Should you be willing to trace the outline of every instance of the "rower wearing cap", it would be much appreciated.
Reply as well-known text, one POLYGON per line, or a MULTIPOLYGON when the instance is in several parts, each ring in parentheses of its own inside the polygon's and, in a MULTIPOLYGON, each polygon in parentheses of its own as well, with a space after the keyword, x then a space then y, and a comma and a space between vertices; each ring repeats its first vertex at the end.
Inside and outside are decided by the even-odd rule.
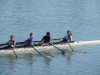
POLYGON ((39 43, 39 45, 41 45, 41 46, 49 45, 49 43, 51 42, 50 32, 47 32, 46 35, 44 36, 41 41, 42 43, 39 43), (43 41, 43 42, 42 42, 43 41))
POLYGON ((11 48, 15 46, 16 44, 15 39, 14 41, 14 36, 13 33, 10 37, 10 39, 7 43, 8 46, 4 48, 11 48))
POLYGON ((32 34, 31 32, 29 36, 31 37, 24 41, 27 42, 27 46, 33 45, 34 40, 33 36, 33 32, 32 34))
POLYGON ((70 30, 68 30, 67 33, 67 35, 63 38, 62 43, 67 42, 71 42, 72 40, 72 34, 70 30))

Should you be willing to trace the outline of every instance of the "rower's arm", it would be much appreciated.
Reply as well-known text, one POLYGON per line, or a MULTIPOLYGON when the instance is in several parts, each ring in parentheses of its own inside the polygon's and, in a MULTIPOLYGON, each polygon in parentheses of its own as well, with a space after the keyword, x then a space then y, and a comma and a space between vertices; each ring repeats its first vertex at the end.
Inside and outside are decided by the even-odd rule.
POLYGON ((52 42, 51 36, 50 38, 50 42, 52 42))
POLYGON ((9 40, 6 44, 8 45, 9 44, 9 40))
POLYGON ((41 43, 44 39, 44 36, 41 40, 41 43))
POLYGON ((67 40, 72 41, 72 36, 69 36, 69 39, 67 40))
POLYGON ((28 38, 27 40, 24 41, 27 42, 28 42, 28 38))
POLYGON ((13 45, 17 45, 16 44, 15 40, 13 45))

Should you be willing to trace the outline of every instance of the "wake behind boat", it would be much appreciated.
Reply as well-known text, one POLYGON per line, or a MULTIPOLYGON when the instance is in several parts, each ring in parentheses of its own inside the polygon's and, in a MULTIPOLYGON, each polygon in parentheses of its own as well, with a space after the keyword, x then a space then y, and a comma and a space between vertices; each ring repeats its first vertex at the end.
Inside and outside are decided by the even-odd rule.
MULTIPOLYGON (((50 45, 46 46, 37 46, 39 45, 35 44, 34 48, 30 47, 26 47, 20 46, 15 47, 14 50, 16 53, 17 54, 30 53, 32 53, 37 52, 33 49, 35 48, 39 51, 43 51, 56 50, 56 48, 54 46, 58 47, 59 49, 66 50, 71 50, 69 44, 67 43, 63 43, 61 44, 57 43, 52 44, 55 46, 50 45)), ((83 41, 75 42, 71 42, 70 44, 72 48, 76 47, 85 46, 93 45, 100 44, 100 40, 95 40, 93 41, 83 41)), ((9 54, 13 54, 13 53, 12 49, 10 49, 0 48, 0 55, 9 54)), ((6 44, 1 44, 2 46, 6 44)), ((23 41, 23 43, 24 43, 24 42, 23 41)))

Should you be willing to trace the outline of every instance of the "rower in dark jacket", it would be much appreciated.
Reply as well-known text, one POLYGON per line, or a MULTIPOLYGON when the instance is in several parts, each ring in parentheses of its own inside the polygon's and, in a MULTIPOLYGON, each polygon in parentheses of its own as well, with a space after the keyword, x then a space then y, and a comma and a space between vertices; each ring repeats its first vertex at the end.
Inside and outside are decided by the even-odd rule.
POLYGON ((44 35, 40 43, 38 44, 42 46, 49 45, 49 44, 51 41, 51 39, 50 32, 47 32, 45 36, 44 35))

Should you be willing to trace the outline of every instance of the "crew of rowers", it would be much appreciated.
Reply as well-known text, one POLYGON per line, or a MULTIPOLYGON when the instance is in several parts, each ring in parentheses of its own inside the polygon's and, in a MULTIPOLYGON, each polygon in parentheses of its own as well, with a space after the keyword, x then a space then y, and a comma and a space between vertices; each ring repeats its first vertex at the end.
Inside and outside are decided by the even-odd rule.
MULTIPOLYGON (((37 44, 40 46, 45 46, 50 44, 51 43, 51 39, 50 32, 47 32, 45 36, 44 35, 42 39, 41 39, 40 43, 37 44)), ((70 29, 69 31, 68 29, 67 34, 63 39, 64 40, 62 40, 58 43, 66 43, 72 41, 72 35, 70 29)), ((11 48, 15 46, 16 44, 15 39, 14 41, 14 37, 13 33, 10 37, 10 39, 7 43, 8 46, 5 48, 11 48)), ((33 33, 30 33, 29 37, 30 36, 27 40, 24 41, 28 44, 26 45, 29 46, 33 45, 34 42, 33 33)))

